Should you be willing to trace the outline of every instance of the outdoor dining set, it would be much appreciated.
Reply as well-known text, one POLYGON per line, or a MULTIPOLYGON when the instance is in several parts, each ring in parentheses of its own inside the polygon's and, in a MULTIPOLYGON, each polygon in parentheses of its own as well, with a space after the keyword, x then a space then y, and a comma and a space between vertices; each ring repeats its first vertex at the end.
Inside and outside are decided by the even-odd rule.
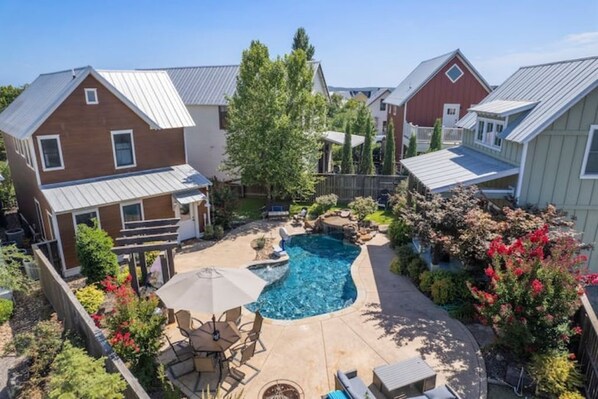
POLYGON ((249 363, 255 354, 258 343, 262 352, 266 349, 260 337, 263 321, 261 314, 256 312, 253 321, 241 324, 242 306, 257 300, 266 282, 247 269, 232 269, 208 267, 185 273, 177 274, 156 292, 166 307, 175 311, 174 315, 178 329, 183 339, 174 342, 166 335, 167 340, 176 358, 169 365, 169 371, 175 379, 193 373, 197 374, 194 391, 198 389, 202 375, 216 372, 218 376, 217 386, 221 384, 225 372, 239 383, 245 384, 255 377, 260 370, 249 363), (211 320, 202 321, 193 316, 192 312, 212 314, 211 320), (240 369, 246 367, 254 371, 250 376, 245 375, 240 369), (221 317, 215 317, 221 312, 221 317))

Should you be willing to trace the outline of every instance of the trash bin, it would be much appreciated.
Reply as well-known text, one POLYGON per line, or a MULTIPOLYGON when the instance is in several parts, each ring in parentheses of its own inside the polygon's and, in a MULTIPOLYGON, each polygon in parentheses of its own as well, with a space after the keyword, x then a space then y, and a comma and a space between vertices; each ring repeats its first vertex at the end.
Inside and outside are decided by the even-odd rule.
POLYGON ((22 228, 17 228, 13 229, 10 229, 5 231, 5 233, 7 241, 10 241, 15 242, 18 247, 22 247, 23 245, 24 231, 22 228))
POLYGON ((22 263, 24 264, 25 271, 28 277, 36 281, 40 279, 39 274, 39 267, 35 261, 26 261, 22 263))

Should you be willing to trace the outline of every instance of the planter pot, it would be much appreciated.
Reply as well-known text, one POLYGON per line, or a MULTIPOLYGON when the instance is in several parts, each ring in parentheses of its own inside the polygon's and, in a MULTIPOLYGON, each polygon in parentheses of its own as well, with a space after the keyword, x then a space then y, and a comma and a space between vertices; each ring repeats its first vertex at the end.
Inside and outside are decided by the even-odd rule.
POLYGON ((12 300, 13 298, 13 291, 7 288, 0 287, 0 298, 12 300))
POLYGON ((25 271, 28 277, 36 281, 40 279, 39 268, 39 266, 33 261, 26 261, 22 264, 24 264, 25 271))
POLYGON ((5 233, 7 241, 12 242, 14 242, 17 246, 21 247, 23 245, 24 231, 22 228, 16 228, 14 229, 6 230, 5 233))

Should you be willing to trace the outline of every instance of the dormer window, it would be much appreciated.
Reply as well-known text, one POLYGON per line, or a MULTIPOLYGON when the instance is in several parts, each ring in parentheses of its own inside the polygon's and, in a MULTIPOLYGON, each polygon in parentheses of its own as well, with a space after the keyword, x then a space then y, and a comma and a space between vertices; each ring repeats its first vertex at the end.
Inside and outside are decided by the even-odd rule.
POLYGON ((85 94, 86 104, 90 105, 94 105, 100 103, 98 102, 97 89, 95 88, 85 88, 85 94))
POLYGON ((598 125, 591 125, 586 146, 582 167, 580 178, 585 179, 589 178, 594 179, 598 178, 598 125))
POLYGON ((493 149, 500 150, 502 143, 502 139, 499 137, 504 128, 504 122, 501 120, 488 119, 482 118, 478 118, 478 123, 476 133, 476 142, 484 146, 489 147, 493 149))
POLYGON ((464 74, 463 72, 457 64, 453 64, 446 72, 446 76, 450 79, 452 83, 454 83, 460 79, 464 74))

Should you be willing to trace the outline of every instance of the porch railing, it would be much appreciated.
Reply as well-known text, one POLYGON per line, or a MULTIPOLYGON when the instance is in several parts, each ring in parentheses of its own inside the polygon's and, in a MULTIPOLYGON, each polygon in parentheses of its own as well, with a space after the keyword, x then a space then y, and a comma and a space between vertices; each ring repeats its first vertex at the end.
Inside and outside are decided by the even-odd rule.
MULTIPOLYGON (((405 141, 407 144, 409 139, 412 135, 416 135, 418 146, 418 151, 426 151, 429 147, 433 131, 433 127, 425 127, 414 125, 411 123, 405 123, 403 131, 405 137, 405 141)), ((443 147, 449 147, 461 144, 463 135, 463 128, 454 128, 442 127, 442 141, 443 147)))

